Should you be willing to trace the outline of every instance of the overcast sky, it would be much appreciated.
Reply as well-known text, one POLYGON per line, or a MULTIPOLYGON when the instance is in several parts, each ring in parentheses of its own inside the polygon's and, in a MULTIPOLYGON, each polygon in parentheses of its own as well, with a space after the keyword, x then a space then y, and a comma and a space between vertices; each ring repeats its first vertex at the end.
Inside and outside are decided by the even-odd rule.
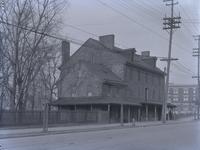
MULTIPOLYGON (((72 38, 79 42, 83 42, 90 38, 98 39, 95 35, 115 34, 115 37, 117 45, 122 48, 136 48, 138 54, 142 51, 151 51, 152 56, 166 57, 168 52, 169 34, 163 30, 162 19, 165 15, 165 14, 170 15, 170 7, 165 6, 162 0, 100 0, 104 3, 102 4, 97 0, 69 0, 69 4, 64 13, 62 18, 64 23, 62 32, 62 36, 67 36, 72 38), (78 30, 72 27, 75 27, 84 31, 78 30), (87 33, 83 31, 89 32, 87 33)), ((175 15, 181 14, 182 20, 181 28, 176 30, 174 33, 173 40, 172 57, 180 59, 179 61, 171 63, 170 82, 181 84, 191 84, 196 83, 196 79, 192 79, 192 75, 195 75, 197 71, 197 59, 192 56, 192 48, 197 46, 197 44, 193 39, 192 35, 196 34, 200 34, 200 0, 178 0, 179 4, 175 6, 175 15)), ((162 62, 158 60, 158 66, 162 69, 166 66, 166 62, 162 62)), ((72 54, 80 45, 72 45, 72 54)))

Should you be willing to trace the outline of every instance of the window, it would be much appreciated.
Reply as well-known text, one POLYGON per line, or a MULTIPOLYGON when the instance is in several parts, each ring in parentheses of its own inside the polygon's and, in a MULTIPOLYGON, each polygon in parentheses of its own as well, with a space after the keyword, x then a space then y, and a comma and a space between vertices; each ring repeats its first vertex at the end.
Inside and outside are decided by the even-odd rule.
POLYGON ((87 96, 90 96, 88 97, 92 96, 92 92, 88 92, 87 96))
POLYGON ((161 90, 159 89, 158 98, 160 101, 161 97, 161 90))
POLYGON ((173 89, 171 87, 168 92, 169 94, 173 94, 173 89))
POLYGON ((174 89, 174 94, 177 94, 178 92, 178 90, 176 89, 174 89))
POLYGON ((145 81, 147 84, 148 80, 148 73, 145 73, 145 81))
POLYGON ((173 98, 173 101, 178 101, 178 98, 173 98))
POLYGON ((184 101, 188 101, 188 97, 184 97, 183 100, 184 101))
POLYGON ((133 73, 131 72, 133 72, 131 68, 129 68, 129 79, 132 80, 133 73))
POLYGON ((145 88, 145 101, 149 100, 148 99, 148 88, 145 88))
POLYGON ((184 89, 184 94, 188 94, 188 89, 184 89))
POLYGON ((110 86, 106 84, 104 84, 103 87, 103 95, 107 96, 111 96, 111 86, 110 86))
POLYGON ((152 73, 152 84, 154 84, 154 77, 152 73))
POLYGON ((162 78, 158 77, 158 81, 159 87, 161 84, 161 79, 162 78))
POLYGON ((92 54, 91 57, 91 62, 93 65, 94 61, 94 54, 92 54))
POLYGON ((196 101, 196 97, 193 97, 193 102, 196 101))
POLYGON ((140 87, 138 87, 138 97, 140 97, 140 87))
POLYGON ((155 90, 156 89, 153 89, 152 98, 153 99, 155 99, 155 93, 156 95, 155 90))
POLYGON ((72 93, 71 95, 72 97, 76 97, 76 93, 72 93))
POLYGON ((128 80, 132 80, 133 76, 133 73, 131 72, 133 72, 131 67, 127 67, 126 70, 126 79, 128 80))
POLYGON ((194 95, 196 92, 195 88, 193 91, 194 95))
POLYGON ((141 73, 139 69, 138 71, 138 81, 142 80, 141 79, 141 73))

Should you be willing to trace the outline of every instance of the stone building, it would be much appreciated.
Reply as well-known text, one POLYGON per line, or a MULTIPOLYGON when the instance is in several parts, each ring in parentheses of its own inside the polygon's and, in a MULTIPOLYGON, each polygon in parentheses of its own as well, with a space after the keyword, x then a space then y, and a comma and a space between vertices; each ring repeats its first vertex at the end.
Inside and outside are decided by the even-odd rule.
POLYGON ((198 86, 196 85, 186 85, 174 84, 170 84, 168 94, 169 94, 168 99, 169 97, 168 101, 173 104, 177 106, 175 110, 176 113, 179 114, 191 114, 195 112, 196 107, 196 103, 198 96, 198 86))
POLYGON ((163 96, 164 94, 164 77, 165 75, 163 71, 156 67, 156 57, 151 56, 149 51, 142 52, 141 55, 136 54, 136 50, 134 48, 126 49, 122 49, 115 46, 114 41, 114 35, 99 36, 99 40, 89 39, 70 57, 70 43, 63 41, 62 44, 62 64, 60 68, 60 78, 58 82, 58 100, 53 103, 54 106, 58 106, 59 109, 64 110, 83 110, 92 111, 101 110, 109 112, 109 121, 112 122, 127 122, 134 118, 137 120, 160 120, 161 118, 163 96))

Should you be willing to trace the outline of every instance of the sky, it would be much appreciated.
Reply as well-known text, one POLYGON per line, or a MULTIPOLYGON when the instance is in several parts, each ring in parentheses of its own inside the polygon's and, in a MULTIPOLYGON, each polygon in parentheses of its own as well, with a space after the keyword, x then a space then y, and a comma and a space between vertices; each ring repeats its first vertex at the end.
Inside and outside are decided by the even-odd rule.
MULTIPOLYGON (((136 48, 138 55, 143 51, 150 51, 152 56, 167 57, 169 41, 169 33, 165 30, 163 30, 163 18, 165 15, 170 16, 170 7, 166 6, 163 0, 69 0, 69 4, 65 9, 62 17, 63 23, 62 32, 60 33, 63 37, 67 37, 81 44, 89 38, 98 39, 98 36, 109 34, 114 34, 116 43, 117 46, 123 48, 136 48)), ((181 19, 182 23, 180 24, 181 28, 174 31, 173 35, 172 58, 178 58, 179 60, 171 63, 170 76, 170 83, 181 84, 196 84, 196 80, 191 77, 197 74, 197 58, 192 57, 192 49, 197 47, 197 41, 194 40, 193 35, 200 34, 200 0, 177 0, 179 4, 174 7, 175 16, 181 15, 181 19)), ((71 54, 73 54, 81 45, 71 44, 71 54)), ((157 64, 162 70, 166 66, 166 62, 161 62, 158 58, 157 64)))

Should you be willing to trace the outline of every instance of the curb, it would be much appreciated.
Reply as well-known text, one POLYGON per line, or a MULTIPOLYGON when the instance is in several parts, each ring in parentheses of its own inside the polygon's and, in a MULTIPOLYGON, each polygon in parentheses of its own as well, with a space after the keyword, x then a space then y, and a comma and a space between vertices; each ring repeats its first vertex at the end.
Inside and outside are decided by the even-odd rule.
POLYGON ((172 125, 177 124, 188 123, 197 122, 197 120, 193 120, 191 121, 187 121, 173 122, 169 122, 164 124, 162 123, 153 124, 139 125, 136 124, 136 126, 128 125, 120 126, 122 125, 115 126, 103 127, 83 129, 75 129, 61 130, 57 131, 37 132, 28 133, 14 134, 10 134, 0 135, 0 139, 17 138, 29 137, 40 136, 52 135, 59 134, 67 134, 72 133, 89 132, 101 131, 110 130, 122 129, 135 128, 139 128, 150 127, 159 126, 172 125))

